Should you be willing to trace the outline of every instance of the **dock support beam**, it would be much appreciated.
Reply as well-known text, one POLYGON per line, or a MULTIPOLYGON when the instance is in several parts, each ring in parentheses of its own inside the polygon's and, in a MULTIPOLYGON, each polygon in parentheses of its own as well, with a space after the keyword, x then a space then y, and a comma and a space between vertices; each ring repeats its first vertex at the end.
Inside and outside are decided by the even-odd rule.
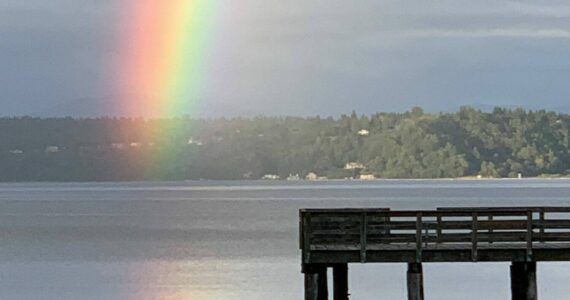
POLYGON ((334 293, 334 300, 349 300, 348 287, 348 264, 337 264, 333 266, 333 277, 334 287, 333 285, 334 293))
POLYGON ((408 263, 407 280, 408 300, 424 300, 423 281, 423 269, 421 263, 408 263))
POLYGON ((513 262, 510 268, 512 297, 512 300, 537 300, 537 287, 536 266, 536 262, 513 262))
POLYGON ((307 265, 303 265, 303 271, 305 279, 305 300, 328 300, 327 266, 311 265, 307 265))

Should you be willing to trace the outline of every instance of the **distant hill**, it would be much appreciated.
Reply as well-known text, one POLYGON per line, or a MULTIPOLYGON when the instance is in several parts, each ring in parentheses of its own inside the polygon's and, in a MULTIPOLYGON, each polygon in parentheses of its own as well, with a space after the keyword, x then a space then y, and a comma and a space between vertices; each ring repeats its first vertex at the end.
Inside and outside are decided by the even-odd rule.
POLYGON ((114 118, 81 119, 65 118, 0 118, 0 181, 111 181, 136 180, 237 179, 281 178, 345 178, 362 176, 366 178, 434 178, 472 176, 495 177, 508 177, 550 175, 567 175, 570 171, 570 115, 565 113, 502 108, 482 109, 463 107, 458 112, 430 114, 417 107, 405 113, 378 113, 367 115, 348 114, 335 118, 306 117, 263 117, 206 119, 174 118, 170 119, 114 118))

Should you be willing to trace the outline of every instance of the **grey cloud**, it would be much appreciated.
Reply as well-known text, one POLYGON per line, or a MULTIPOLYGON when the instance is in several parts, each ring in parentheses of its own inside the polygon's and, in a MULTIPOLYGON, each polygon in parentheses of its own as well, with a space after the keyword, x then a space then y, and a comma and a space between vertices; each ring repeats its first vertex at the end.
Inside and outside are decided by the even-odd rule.
MULTIPOLYGON (((404 110, 413 105, 422 105, 431 111, 448 110, 467 104, 493 104, 555 107, 569 102, 566 84, 570 69, 570 5, 564 1, 441 0, 437 1, 366 0, 360 1, 245 0, 233 1, 221 1, 215 37, 207 64, 209 82, 200 98, 203 115, 261 114, 340 114, 355 109, 360 112, 404 110)), ((116 46, 109 42, 117 37, 121 1, 109 0, 88 1, 84 0, 4 0, 0 6, 0 105, 4 114, 62 114, 85 115, 113 114, 108 108, 114 99, 104 64, 116 57, 116 46)))

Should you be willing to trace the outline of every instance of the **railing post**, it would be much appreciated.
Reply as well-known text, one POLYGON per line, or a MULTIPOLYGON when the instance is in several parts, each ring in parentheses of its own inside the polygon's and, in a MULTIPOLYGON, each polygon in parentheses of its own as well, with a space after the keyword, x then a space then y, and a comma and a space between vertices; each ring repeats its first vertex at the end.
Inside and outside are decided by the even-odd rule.
POLYGON ((307 211, 304 215, 303 222, 303 233, 302 231, 303 237, 302 235, 303 243, 302 241, 303 249, 303 262, 305 263, 309 263, 310 261, 310 246, 312 230, 310 222, 311 216, 310 212, 309 214, 307 211))
POLYGON ((540 242, 544 242, 544 238, 543 238, 545 230, 544 228, 545 214, 545 210, 544 208, 540 208, 539 213, 539 240, 540 242))
POLYGON ((421 263, 422 259, 422 214, 421 212, 416 214, 416 261, 417 263, 421 263))
POLYGON ((489 226, 488 232, 489 238, 488 243, 491 244, 493 243, 492 234, 493 236, 493 225, 492 227, 493 216, 491 215, 488 216, 489 226))
POLYGON ((476 262, 478 259, 478 234, 477 236, 478 230, 478 215, 475 211, 473 214, 472 212, 472 261, 476 262))
POLYGON ((360 247, 361 245, 360 254, 360 259, 361 263, 365 263, 367 258, 366 259, 367 243, 367 233, 368 221, 367 214, 368 213, 364 212, 361 215, 361 220, 360 241, 360 247))
POLYGON ((436 237, 438 245, 440 242, 441 244, 442 234, 442 218, 441 214, 438 213, 437 216, 437 226, 436 237))
POLYGON ((384 215, 385 231, 386 232, 384 232, 387 239, 386 239, 385 243, 389 243, 389 239, 391 234, 391 227, 390 229, 391 223, 391 218, 389 213, 385 213, 384 215))
POLYGON ((532 241, 533 229, 532 227, 533 213, 530 209, 528 212, 527 210, 527 222, 526 247, 526 261, 532 261, 533 250, 532 249, 532 241))

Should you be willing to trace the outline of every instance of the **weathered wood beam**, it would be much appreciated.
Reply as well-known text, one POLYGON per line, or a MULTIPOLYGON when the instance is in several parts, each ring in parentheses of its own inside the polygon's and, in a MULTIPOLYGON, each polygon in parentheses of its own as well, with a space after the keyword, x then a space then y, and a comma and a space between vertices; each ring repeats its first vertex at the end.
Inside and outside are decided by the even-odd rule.
POLYGON ((423 269, 421 263, 408 263, 407 282, 408 300, 424 300, 423 281, 423 269))
POLYGON ((512 300, 537 300, 537 289, 536 266, 536 262, 513 262, 510 268, 512 297, 512 300))

